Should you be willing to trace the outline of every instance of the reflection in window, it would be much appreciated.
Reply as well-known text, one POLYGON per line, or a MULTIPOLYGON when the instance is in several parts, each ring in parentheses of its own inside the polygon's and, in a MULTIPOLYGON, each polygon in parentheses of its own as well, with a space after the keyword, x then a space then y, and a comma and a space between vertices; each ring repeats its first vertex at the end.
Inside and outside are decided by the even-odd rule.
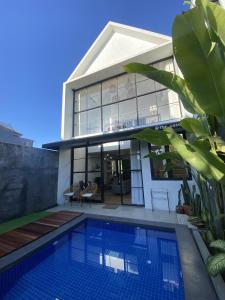
MULTIPOLYGON (((158 83, 139 74, 124 74, 111 79, 106 80, 88 87, 75 91, 74 120, 74 136, 82 136, 107 132, 111 132, 141 126, 146 126, 155 123, 178 119, 182 117, 180 103, 177 94, 172 91, 167 90, 166 87, 158 83)), ((156 68, 174 72, 174 67, 172 58, 153 64, 156 68)))
POLYGON ((87 88, 86 88, 76 91, 75 96, 75 112, 77 112, 87 110, 96 107, 100 106, 101 102, 101 85, 99 84, 91 86, 87 88))
MULTIPOLYGON (((166 160, 151 160, 152 170, 152 178, 157 180, 158 179, 184 179, 189 177, 189 174, 188 174, 183 162, 174 159, 172 160, 168 159, 166 160), (172 168, 166 168, 167 164, 172 166, 172 168)), ((174 149, 170 146, 165 146, 159 147, 151 145, 151 151, 153 151, 158 154, 160 154, 164 152, 174 151, 174 149)))
POLYGON ((137 96, 136 95, 135 82, 135 75, 133 74, 124 74, 126 75, 119 76, 118 79, 118 99, 121 100, 122 100, 137 96))
POLYGON ((100 108, 96 108, 98 109, 93 109, 88 111, 75 114, 75 129, 74 127, 75 136, 80 136, 84 135, 100 133, 101 131, 101 112, 100 108))
POLYGON ((137 114, 136 99, 130 99, 132 100, 124 101, 119 103, 119 124, 120 128, 129 128, 136 127, 137 125, 137 114))
POLYGON ((104 107, 103 108, 103 130, 104 132, 108 132, 113 131, 118 129, 118 104, 114 104, 112 105, 108 105, 104 107))
POLYGON ((156 88, 155 86, 155 82, 152 80, 145 77, 141 75, 136 75, 137 94, 138 95, 143 95, 149 93, 154 92, 156 88))
POLYGON ((102 85, 102 103, 103 105, 112 103, 117 101, 118 100, 117 95, 117 78, 115 78, 103 82, 102 85))
POLYGON ((157 107, 156 97, 155 94, 150 94, 138 98, 138 105, 139 121, 139 125, 145 125, 153 123, 159 121, 159 117, 157 107))

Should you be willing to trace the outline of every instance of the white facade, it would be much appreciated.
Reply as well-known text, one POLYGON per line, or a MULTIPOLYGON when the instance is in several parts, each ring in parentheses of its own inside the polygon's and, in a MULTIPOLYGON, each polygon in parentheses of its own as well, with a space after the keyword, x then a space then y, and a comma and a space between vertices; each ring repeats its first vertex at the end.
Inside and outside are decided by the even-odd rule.
POLYGON ((102 202, 106 198, 113 202, 118 198, 118 183, 122 192, 122 204, 143 205, 148 208, 167 210, 174 210, 178 200, 178 191, 182 180, 176 175, 183 171, 179 169, 171 180, 169 175, 164 174, 159 170, 162 166, 153 166, 149 159, 144 157, 149 151, 148 145, 142 142, 138 144, 131 141, 125 141, 131 132, 139 128, 152 127, 173 124, 183 118, 186 114, 176 94, 157 83, 139 75, 129 74, 124 74, 123 66, 130 62, 139 62, 149 64, 175 73, 179 72, 172 54, 172 45, 170 37, 115 23, 109 22, 69 78, 63 85, 62 125, 61 136, 62 140, 58 145, 60 152, 59 160, 58 203, 63 204, 63 194, 65 189, 69 187, 71 183, 77 183, 81 180, 95 181, 104 180, 101 184, 102 202), (121 180, 117 182, 115 178, 119 167, 121 180), (92 147, 76 148, 91 142, 92 147), (111 139, 118 134, 118 142, 111 139), (108 177, 107 172, 113 173, 108 177), (70 151, 74 146, 75 150, 70 151))

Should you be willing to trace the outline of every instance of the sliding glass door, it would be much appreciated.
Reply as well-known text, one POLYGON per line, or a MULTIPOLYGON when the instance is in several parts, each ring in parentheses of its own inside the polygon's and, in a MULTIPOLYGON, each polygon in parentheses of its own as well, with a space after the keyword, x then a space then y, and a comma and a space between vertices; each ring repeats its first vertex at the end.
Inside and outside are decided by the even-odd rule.
POLYGON ((133 140, 125 140, 127 141, 122 141, 106 143, 99 145, 73 149, 73 162, 72 166, 73 168, 72 172, 73 176, 72 178, 73 184, 77 184, 78 188, 82 183, 85 185, 93 183, 97 184, 98 190, 94 200, 97 202, 103 202, 109 204, 140 205, 144 205, 142 173, 140 147, 139 141, 133 140))

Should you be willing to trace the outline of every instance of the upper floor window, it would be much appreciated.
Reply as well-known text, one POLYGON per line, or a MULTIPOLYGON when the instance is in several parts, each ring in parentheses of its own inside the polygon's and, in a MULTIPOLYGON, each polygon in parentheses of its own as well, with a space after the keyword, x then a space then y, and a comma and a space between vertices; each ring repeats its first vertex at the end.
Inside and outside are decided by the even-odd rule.
MULTIPOLYGON (((166 89, 166 87, 150 79, 138 74, 123 74, 111 79, 106 80, 100 83, 75 91, 74 114, 74 135, 79 136, 106 132, 110 132, 128 128, 133 128, 139 126, 146 126, 154 123, 178 119, 181 117, 181 109, 178 96, 173 92, 166 89)), ((174 72, 174 67, 172 58, 159 62, 153 65, 161 69, 174 72)))
POLYGON ((96 84, 86 88, 76 91, 75 96, 75 112, 85 111, 86 110, 91 109, 95 107, 99 107, 101 104, 101 84, 96 84))

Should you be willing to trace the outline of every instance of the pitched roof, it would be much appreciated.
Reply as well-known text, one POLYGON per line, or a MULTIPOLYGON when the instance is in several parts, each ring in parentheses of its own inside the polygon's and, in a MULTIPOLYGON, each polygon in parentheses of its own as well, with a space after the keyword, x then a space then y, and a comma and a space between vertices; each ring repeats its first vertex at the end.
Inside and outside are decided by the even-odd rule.
POLYGON ((112 22, 109 22, 97 38, 73 72, 67 81, 72 81, 81 76, 88 75, 115 64, 123 61, 133 56, 144 53, 152 49, 172 41, 171 40, 171 37, 164 35, 133 27, 112 22))

